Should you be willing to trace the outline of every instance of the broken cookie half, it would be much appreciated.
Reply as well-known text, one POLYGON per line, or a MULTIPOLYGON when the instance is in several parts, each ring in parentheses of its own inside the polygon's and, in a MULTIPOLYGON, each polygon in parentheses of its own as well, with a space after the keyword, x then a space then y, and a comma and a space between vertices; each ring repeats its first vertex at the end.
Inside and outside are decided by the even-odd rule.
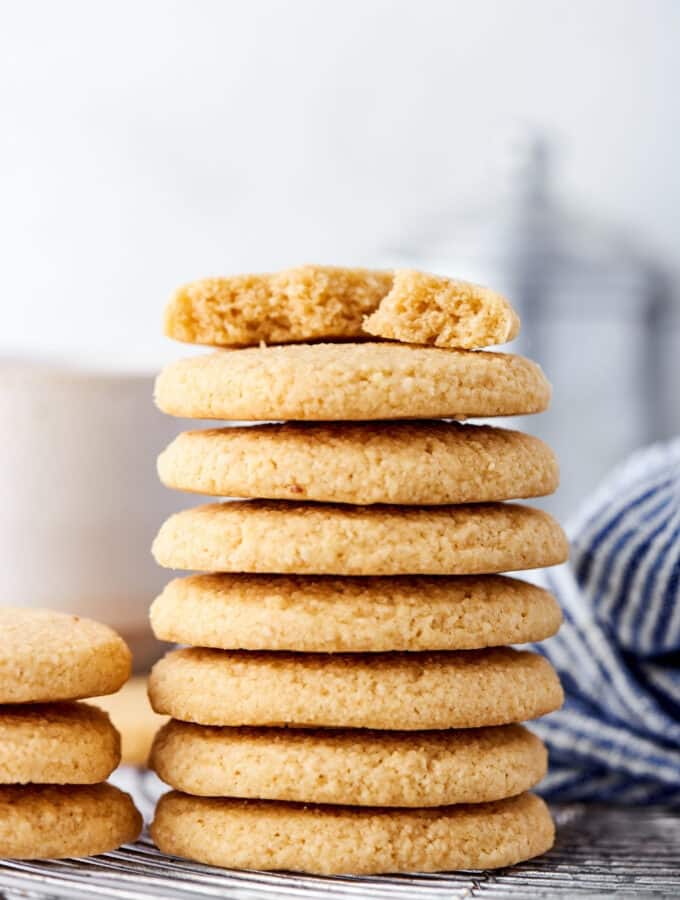
POLYGON ((468 282, 409 270, 395 270, 390 290, 373 313, 363 321, 363 330, 372 335, 403 342, 432 345, 447 348, 477 349, 505 343, 515 338, 519 331, 519 317, 505 297, 485 287, 468 282))

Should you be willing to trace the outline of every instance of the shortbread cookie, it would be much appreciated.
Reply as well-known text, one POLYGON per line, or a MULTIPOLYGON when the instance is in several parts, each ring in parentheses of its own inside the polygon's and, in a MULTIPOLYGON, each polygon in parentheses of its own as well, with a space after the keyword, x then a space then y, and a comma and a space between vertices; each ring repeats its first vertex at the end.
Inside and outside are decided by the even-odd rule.
POLYGON ((50 610, 2 607, 0 611, 0 703, 25 703, 79 699, 116 692, 128 678, 131 670, 131 654, 125 642, 110 628, 94 621, 50 610))
POLYGON ((458 575, 520 570, 562 563, 568 556, 566 536, 555 520, 544 511, 513 504, 487 504, 422 508, 373 506, 369 507, 297 504, 270 501, 246 501, 210 504, 180 511, 163 524, 151 548, 156 561, 164 567, 201 571, 270 573, 367 575, 434 574, 458 575))
POLYGON ((141 832, 142 820, 129 795, 108 784, 89 786, 0 786, 0 858, 33 859, 79 857, 94 855, 114 850, 122 844, 133 842, 141 832))
POLYGON ((173 791, 161 798, 151 830, 152 838, 162 852, 228 868, 301 871, 323 875, 450 871, 461 869, 487 869, 511 865, 546 852, 554 842, 554 826, 544 801, 530 794, 486 804, 460 805, 430 809, 398 810, 333 806, 308 806, 275 802, 191 797, 173 791))
POLYGON ((216 496, 369 504, 438 505, 518 499, 550 494, 558 488, 559 472, 555 455, 545 443, 530 435, 504 429, 447 422, 387 423, 362 424, 345 423, 266 425, 193 431, 180 434, 159 457, 158 470, 161 481, 170 488, 216 496))
POLYGON ((108 712, 113 723, 121 734, 121 761, 125 764, 141 766, 146 765, 152 742, 156 732, 167 720, 152 711, 147 694, 147 676, 136 676, 126 683, 118 693, 96 698, 92 702, 108 712))
POLYGON ((536 654, 504 648, 472 651, 408 654, 303 654, 225 651, 191 648, 170 652, 152 668, 148 692, 155 711, 177 719, 207 725, 231 725, 366 728, 410 731, 502 725, 536 718, 560 707, 564 697, 559 681, 548 660, 536 654))
POLYGON ((451 350, 391 343, 297 345, 225 350, 181 360, 167 366, 157 378, 155 392, 156 405, 165 413, 188 418, 251 420, 364 420, 481 417, 538 413, 548 408, 551 388, 538 365, 522 357, 494 352, 451 350))
POLYGON ((151 768, 171 787, 193 795, 387 807, 421 807, 492 801, 514 796, 534 786, 546 774, 547 750, 537 737, 519 725, 490 728, 421 732, 388 732, 357 730, 317 730, 226 728, 207 727, 172 720, 156 736, 150 761, 151 768))
POLYGON ((166 335, 185 342, 221 346, 245 346, 266 343, 284 343, 326 339, 352 339, 370 334, 411 342, 472 349, 503 343, 517 336, 520 321, 507 299, 489 289, 467 282, 410 270, 383 271, 307 265, 271 274, 253 274, 208 278, 189 283, 176 291, 166 309, 164 327, 166 335))
POLYGON ((327 338, 349 339, 362 336, 363 317, 375 310, 392 286, 392 272, 324 266, 306 265, 271 274, 251 274, 204 279, 187 284, 175 292, 165 312, 164 331, 167 336, 189 343, 229 346, 295 342, 327 338))
POLYGON ((440 347, 475 349, 504 343, 516 337, 520 326, 519 318, 509 302, 504 296, 480 285, 411 270, 396 270, 390 292, 381 302, 377 310, 364 320, 362 329, 372 335, 404 342, 433 345, 440 347))
POLYGON ((303 652, 342 652, 461 650, 540 641, 556 633, 562 620, 556 600, 547 591, 526 582, 501 576, 335 578, 320 576, 215 575, 209 574, 172 580, 151 606, 151 621, 155 636, 164 641, 227 650, 285 650, 303 652))
POLYGON ((43 704, 0 706, 0 784, 94 784, 104 781, 120 762, 120 737, 106 713, 96 707, 81 703, 43 704))

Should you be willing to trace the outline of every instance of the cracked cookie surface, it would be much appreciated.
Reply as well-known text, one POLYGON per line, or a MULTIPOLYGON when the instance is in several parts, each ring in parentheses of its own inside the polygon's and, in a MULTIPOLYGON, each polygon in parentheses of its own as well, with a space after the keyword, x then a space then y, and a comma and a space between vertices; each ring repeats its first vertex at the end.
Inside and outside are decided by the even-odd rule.
POLYGON ((561 622, 561 611, 552 594, 527 582, 503 576, 411 577, 347 577, 205 574, 172 580, 151 606, 151 624, 157 638, 168 642, 228 650, 284 650, 300 652, 341 652, 463 650, 540 641, 555 633, 561 622))
POLYGON ((116 692, 129 677, 131 669, 131 653, 122 638, 109 627, 95 621, 51 610, 3 607, 0 611, 0 703, 9 704, 81 699, 116 692))
POLYGON ((560 707, 564 697, 557 675, 548 661, 538 654, 506 648, 452 652, 342 654, 230 651, 189 648, 170 652, 153 667, 149 681, 149 697, 156 712, 196 724, 354 728, 416 731, 503 725, 539 717, 560 707))
POLYGON ((526 506, 499 503, 430 507, 362 506, 292 503, 281 501, 235 501, 192 507, 170 517, 162 526, 151 548, 156 561, 164 567, 207 572, 362 575, 461 575, 523 570, 562 563, 568 556, 567 540, 559 524, 546 512, 526 506))
POLYGON ((559 470, 554 453, 542 440, 520 432, 487 426, 463 425, 453 422, 417 422, 345 423, 294 423, 191 431, 180 434, 162 453, 157 461, 160 479, 168 488, 217 496, 363 504, 435 505, 486 502, 542 496, 556 491, 559 481, 559 470))
POLYGON ((172 788, 194 795, 386 807, 426 807, 493 801, 522 793, 535 785, 546 774, 547 752, 541 741, 520 725, 486 728, 422 732, 387 732, 360 730, 297 730, 293 729, 209 727, 171 720, 156 736, 149 765, 172 788))
POLYGON ((494 352, 453 350, 394 343, 298 344, 219 351, 170 363, 158 376, 155 387, 155 402, 164 413, 189 418, 266 421, 279 420, 322 421, 491 417, 539 413, 548 407, 552 390, 539 365, 521 356, 494 352))
POLYGON ((150 835, 162 851, 206 863, 233 868, 300 871, 324 875, 451 871, 459 869, 484 869, 511 865, 547 851, 554 842, 554 826, 545 802, 531 793, 489 804, 461 805, 418 810, 339 807, 193 797, 173 791, 160 799, 150 835))

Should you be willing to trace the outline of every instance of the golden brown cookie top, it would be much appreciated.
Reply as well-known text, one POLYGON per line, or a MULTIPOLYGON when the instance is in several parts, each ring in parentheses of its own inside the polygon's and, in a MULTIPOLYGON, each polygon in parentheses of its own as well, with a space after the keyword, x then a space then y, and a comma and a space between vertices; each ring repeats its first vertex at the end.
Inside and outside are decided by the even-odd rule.
POLYGON ((543 640, 556 632, 562 619, 558 604, 547 591, 526 582, 502 576, 438 577, 346 577, 206 574, 172 580, 151 606, 151 622, 156 638, 180 644, 224 649, 283 650, 302 652, 369 652, 473 649, 543 640))
POLYGON ((191 431, 180 434, 159 457, 158 470, 162 483, 174 489, 218 496, 361 504, 386 503, 413 505, 462 504, 526 498, 552 493, 558 487, 559 471, 555 455, 545 443, 533 436, 506 429, 439 421, 412 422, 334 423, 289 423, 191 431))
POLYGON ((79 699, 116 692, 128 678, 131 670, 131 653, 122 638, 108 626, 88 619, 51 610, 3 607, 0 611, 0 703, 25 703, 79 699))
POLYGON ((178 361, 167 366, 156 379, 155 402, 164 413, 190 418, 246 420, 297 420, 316 421, 486 417, 539 413, 549 406, 551 388, 539 366, 524 357, 496 352, 451 350, 405 344, 368 342, 344 344, 298 344, 219 351, 178 361))
POLYGON ((361 730, 307 730, 264 728, 219 728, 202 726, 171 720, 157 735, 149 764, 173 788, 198 796, 216 796, 386 807, 426 807, 469 802, 484 802, 516 795, 536 784, 546 774, 547 752, 539 739, 521 726, 421 732, 388 732, 361 730))
POLYGON ((171 652, 153 666, 149 682, 149 694, 154 710, 181 720, 207 725, 232 725, 364 728, 411 731, 509 724, 535 718, 560 707, 564 697, 558 679, 549 662, 538 654, 502 648, 473 651, 426 653, 325 654, 273 652, 240 652, 189 648, 171 652))
POLYGON ((141 833, 142 819, 129 796, 108 783, 89 786, 48 786, 42 785, 0 786, 0 858, 17 859, 43 859, 90 856, 114 850, 122 844, 134 841, 141 833))
POLYGON ((427 809, 383 809, 194 797, 173 791, 161 798, 151 830, 152 837, 162 851, 211 864, 229 867, 303 871, 326 875, 450 871, 458 869, 485 869, 510 865, 547 851, 554 841, 554 827, 548 810, 542 799, 530 794, 491 803, 465 804, 427 809))
POLYGON ((174 514, 162 526, 151 548, 157 562, 165 567, 198 571, 354 575, 389 575, 422 574, 445 575, 485 574, 547 566, 563 562, 569 553, 566 538, 559 524, 546 512, 517 504, 500 503, 423 507, 367 506, 291 503, 283 501, 235 501, 194 507, 174 514))
POLYGON ((104 781, 120 762, 120 736, 103 710, 85 703, 64 702, 58 703, 0 706, 0 784, 94 784, 104 781))

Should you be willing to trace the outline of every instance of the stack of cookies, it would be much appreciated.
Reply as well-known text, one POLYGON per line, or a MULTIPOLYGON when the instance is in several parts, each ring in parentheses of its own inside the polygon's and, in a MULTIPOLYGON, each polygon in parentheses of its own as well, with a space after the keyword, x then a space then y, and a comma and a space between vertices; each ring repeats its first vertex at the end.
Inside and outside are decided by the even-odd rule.
POLYGON ((152 828, 153 840, 166 852, 226 867, 297 870, 324 874, 448 870, 505 866, 541 853, 553 844, 553 825, 544 802, 527 791, 546 773, 546 750, 520 723, 552 711, 563 702, 558 678, 544 657, 506 646, 543 640, 558 629, 561 615, 553 597, 535 586, 496 573, 557 564, 568 554, 560 525, 540 510, 506 501, 548 494, 557 488, 558 469, 550 448, 527 434, 450 420, 541 412, 549 403, 550 388, 538 366, 520 357, 474 349, 508 340, 517 333, 518 319, 503 296, 467 283, 416 273, 306 267, 272 275, 203 280, 178 292, 167 311, 166 331, 177 339, 232 348, 170 364, 157 379, 156 402, 162 410, 175 416, 270 423, 182 433, 159 458, 160 477, 171 488, 233 499, 184 510, 163 524, 152 549, 161 566, 203 572, 172 581, 154 603, 150 617, 158 638, 192 646, 171 652, 153 668, 148 691, 155 711, 172 717, 156 737, 150 765, 175 790, 161 798, 152 828))
POLYGON ((0 607, 0 857, 21 859, 78 857, 107 852, 138 837, 143 823, 129 796, 105 781, 120 761, 120 737, 104 711, 76 700, 117 691, 129 676, 131 659, 127 646, 113 630, 95 622, 48 610, 14 609, 0 607))

